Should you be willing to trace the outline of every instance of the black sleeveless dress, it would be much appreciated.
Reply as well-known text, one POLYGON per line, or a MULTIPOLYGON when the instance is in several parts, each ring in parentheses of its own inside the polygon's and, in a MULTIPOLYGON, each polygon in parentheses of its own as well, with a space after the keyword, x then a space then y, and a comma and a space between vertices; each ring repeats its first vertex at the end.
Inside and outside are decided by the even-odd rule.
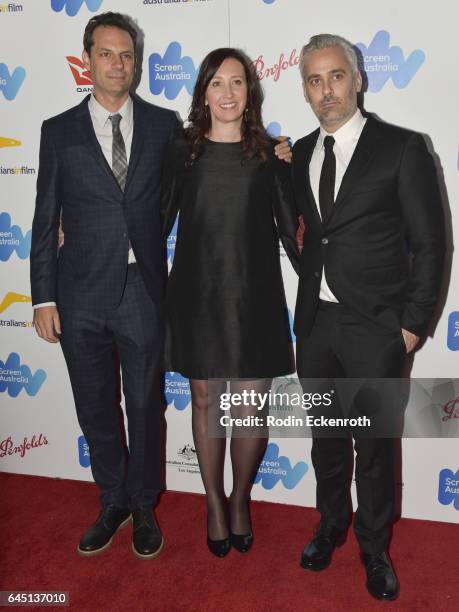
POLYGON ((279 236, 294 267, 298 269, 299 256, 296 244, 298 222, 290 180, 290 166, 271 155, 266 163, 259 159, 242 161, 242 143, 218 143, 207 140, 204 153, 194 164, 189 164, 190 148, 182 138, 171 145, 167 156, 163 192, 164 232, 168 236, 178 211, 179 215, 175 253, 166 296, 166 335, 165 368, 193 379, 224 378, 270 378, 294 372, 293 352, 279 257, 279 236))

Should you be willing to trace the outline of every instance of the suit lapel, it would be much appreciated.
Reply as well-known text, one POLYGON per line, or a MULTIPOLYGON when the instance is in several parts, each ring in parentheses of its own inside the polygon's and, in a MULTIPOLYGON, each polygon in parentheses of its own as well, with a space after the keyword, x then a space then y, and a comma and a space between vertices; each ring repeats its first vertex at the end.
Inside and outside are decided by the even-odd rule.
POLYGON ((307 196, 303 198, 303 202, 306 209, 309 209, 312 218, 320 228, 322 224, 320 216, 318 212, 310 181, 309 166, 316 143, 320 132, 317 130, 310 135, 299 150, 299 154, 297 160, 297 165, 296 170, 297 176, 298 192, 307 196), (306 195, 304 191, 304 182, 306 179, 306 195))
POLYGON ((95 133, 88 106, 89 95, 81 104, 78 110, 77 116, 79 127, 82 133, 83 141, 98 164, 103 168, 110 180, 114 182, 118 190, 122 193, 122 191, 103 153, 95 133))
POLYGON ((364 174, 366 168, 369 162, 376 151, 374 143, 379 137, 378 122, 370 117, 368 117, 348 166, 344 175, 334 204, 333 211, 328 220, 328 223, 360 177, 364 174))
POLYGON ((133 138, 131 148, 130 158, 125 190, 126 192, 132 179, 137 165, 141 155, 147 129, 147 122, 144 110, 141 103, 136 100, 135 96, 132 97, 133 103, 133 119, 134 123, 133 132, 133 138))

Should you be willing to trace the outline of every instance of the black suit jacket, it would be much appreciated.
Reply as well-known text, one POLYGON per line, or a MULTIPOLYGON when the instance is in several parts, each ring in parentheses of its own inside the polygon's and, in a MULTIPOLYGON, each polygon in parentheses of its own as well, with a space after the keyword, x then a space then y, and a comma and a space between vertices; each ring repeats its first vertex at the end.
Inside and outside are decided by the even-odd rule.
POLYGON ((126 276, 130 241, 142 276, 148 291, 154 301, 161 301, 165 277, 164 252, 162 247, 160 211, 160 184, 165 150, 179 123, 173 111, 156 107, 133 95, 133 137, 126 186, 122 192, 102 151, 94 131, 88 107, 89 95, 81 104, 44 122, 42 127, 36 205, 32 231, 31 264, 32 304, 54 301, 59 305, 85 309, 110 309, 118 306, 123 293, 126 276), (61 209, 66 242, 57 255, 57 234, 61 209))
POLYGON ((295 334, 305 336, 309 334, 315 317, 323 267, 330 288, 339 301, 351 309, 374 329, 393 331, 402 327, 418 335, 424 334, 436 304, 441 277, 444 252, 444 226, 442 208, 435 168, 422 136, 414 132, 384 123, 368 117, 336 198, 332 215, 326 225, 322 225, 309 182, 309 164, 319 133, 319 129, 297 141, 293 149, 292 172, 297 203, 306 225, 300 268, 300 277, 295 318, 295 334))

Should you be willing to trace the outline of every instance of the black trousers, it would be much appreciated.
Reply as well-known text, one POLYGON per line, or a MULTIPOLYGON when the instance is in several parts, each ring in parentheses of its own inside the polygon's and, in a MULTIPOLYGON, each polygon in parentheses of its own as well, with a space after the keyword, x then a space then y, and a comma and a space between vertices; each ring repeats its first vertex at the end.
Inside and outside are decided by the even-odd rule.
POLYGON ((114 311, 85 311, 67 307, 59 309, 62 329, 61 344, 68 368, 79 423, 89 446, 93 477, 101 491, 102 505, 114 504, 119 507, 139 507, 154 505, 160 488, 160 395, 158 368, 163 339, 163 323, 159 305, 154 304, 147 292, 136 264, 130 264, 128 268, 126 283, 121 303, 114 311), (117 373, 114 366, 114 348, 118 351, 122 375, 122 384, 125 401, 129 442, 127 454, 124 443, 119 409, 116 402, 117 373))
MULTIPOLYGON (((401 331, 373 330, 343 305, 320 301, 311 334, 305 338, 297 337, 297 368, 300 379, 350 378, 355 379, 376 379, 400 377, 406 353, 405 345, 401 331)), ((387 547, 391 523, 393 519, 395 491, 394 472, 394 460, 395 442, 392 437, 355 437, 356 460, 355 475, 358 504, 354 524, 355 533, 363 552, 373 554, 384 551, 387 547)), ((353 456, 349 437, 316 437, 313 431, 312 458, 317 484, 317 507, 321 515, 321 521, 334 526, 343 531, 348 527, 351 513, 350 482, 353 456)), ((309 383, 305 379, 303 386, 305 391, 309 383)))

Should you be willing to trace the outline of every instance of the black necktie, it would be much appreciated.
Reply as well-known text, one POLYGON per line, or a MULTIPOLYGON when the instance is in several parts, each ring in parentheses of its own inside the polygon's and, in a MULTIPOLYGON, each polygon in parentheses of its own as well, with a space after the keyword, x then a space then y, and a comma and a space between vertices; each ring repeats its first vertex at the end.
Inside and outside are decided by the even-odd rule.
POLYGON ((112 170, 122 191, 124 191, 127 175, 127 160, 125 144, 120 128, 121 114, 116 114, 109 117, 112 124, 112 133, 113 137, 112 144, 112 170))
POLYGON ((335 177, 336 173, 336 159, 333 150, 333 148, 335 141, 332 136, 326 136, 324 140, 325 155, 321 171, 319 186, 319 203, 323 225, 325 224, 329 218, 332 212, 334 203, 335 177))

